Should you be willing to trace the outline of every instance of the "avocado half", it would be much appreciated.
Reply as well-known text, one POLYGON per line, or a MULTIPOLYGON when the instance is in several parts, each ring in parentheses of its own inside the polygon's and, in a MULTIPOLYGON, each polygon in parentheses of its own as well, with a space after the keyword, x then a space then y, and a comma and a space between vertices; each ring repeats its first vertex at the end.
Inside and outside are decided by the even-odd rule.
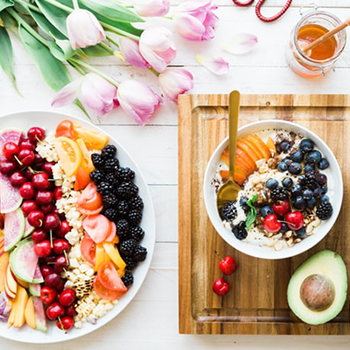
POLYGON ((304 262, 294 273, 289 282, 287 293, 288 304, 293 313, 303 321, 308 324, 313 325, 317 325, 325 323, 337 316, 342 309, 345 303, 347 295, 347 271, 343 260, 339 254, 328 250, 323 250, 314 255, 304 262))

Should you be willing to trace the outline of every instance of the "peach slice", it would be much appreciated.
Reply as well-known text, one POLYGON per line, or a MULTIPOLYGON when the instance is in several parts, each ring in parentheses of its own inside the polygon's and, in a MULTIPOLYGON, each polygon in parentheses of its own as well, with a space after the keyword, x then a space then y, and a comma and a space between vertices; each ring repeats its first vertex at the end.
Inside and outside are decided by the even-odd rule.
POLYGON ((237 146, 236 151, 236 156, 240 156, 244 160, 251 170, 251 172, 252 174, 257 167, 255 161, 251 159, 252 158, 239 148, 237 146))
POLYGON ((6 291, 5 290, 5 282, 8 264, 9 264, 9 254, 10 253, 6 252, 0 256, 0 292, 6 291))
POLYGON ((262 159, 264 156, 264 155, 260 149, 254 144, 246 138, 242 138, 244 139, 239 140, 243 143, 254 153, 255 153, 258 158, 258 160, 262 159))
MULTIPOLYGON (((246 176, 249 176, 255 169, 255 164, 254 162, 250 163, 247 162, 246 158, 241 157, 243 153, 240 149, 236 149, 236 153, 235 168, 239 168, 244 172, 246 176)), ((229 165, 229 152, 227 147, 222 154, 221 158, 228 167, 229 165)))
POLYGON ((262 151, 264 155, 263 158, 268 159, 271 157, 270 151, 269 150, 263 141, 262 141, 260 137, 255 134, 252 134, 248 136, 248 139, 253 142, 256 146, 258 148, 262 151))
MULTIPOLYGON (((245 174, 239 169, 235 169, 234 177, 234 181, 241 186, 242 186, 246 178, 245 174)), ((224 181, 224 182, 227 181, 229 175, 229 171, 227 170, 222 170, 219 172, 221 177, 224 181)))
POLYGON ((30 296, 27 302, 25 309, 25 320, 29 327, 30 327, 35 330, 36 328, 36 319, 34 307, 33 298, 34 297, 30 296))
POLYGON ((237 143, 237 147, 238 147, 243 151, 255 162, 259 160, 260 159, 256 153, 252 150, 241 140, 240 139, 237 143))
POLYGON ((276 148, 274 143, 271 137, 268 137, 266 144, 266 146, 267 146, 269 150, 274 150, 272 151, 276 152, 276 148))

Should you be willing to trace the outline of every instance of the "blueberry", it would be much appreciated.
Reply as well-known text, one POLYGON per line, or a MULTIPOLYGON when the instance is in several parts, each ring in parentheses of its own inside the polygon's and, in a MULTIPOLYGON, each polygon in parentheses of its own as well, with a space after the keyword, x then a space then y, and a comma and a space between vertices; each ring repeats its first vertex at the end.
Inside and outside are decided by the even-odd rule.
POLYGON ((286 152, 288 151, 290 147, 290 143, 287 141, 286 140, 282 141, 279 145, 279 147, 282 152, 286 152))
POLYGON ((301 141, 300 145, 300 149, 304 152, 309 152, 313 150, 314 148, 314 142, 312 140, 308 139, 305 139, 301 141))
POLYGON ((315 207, 317 201, 315 197, 310 198, 312 199, 307 200, 307 208, 312 209, 315 207))
POLYGON ((320 201, 323 202, 329 202, 329 197, 328 196, 324 194, 324 195, 321 196, 320 201))
POLYGON ((260 211, 261 215, 265 218, 268 215, 273 214, 273 212, 272 208, 268 206, 263 206, 265 207, 262 207, 260 211))
POLYGON ((307 164, 317 164, 321 161, 322 157, 322 154, 317 150, 313 150, 315 151, 312 151, 306 155, 306 159, 305 160, 307 164))
POLYGON ((306 164, 304 168, 304 173, 306 173, 315 169, 314 165, 310 164, 306 164))
POLYGON ((300 163, 294 162, 289 165, 288 170, 291 174, 293 174, 297 175, 301 173, 302 169, 302 167, 300 163))
POLYGON ((266 187, 271 190, 272 190, 278 187, 278 181, 272 178, 270 178, 266 183, 266 187))
POLYGON ((313 191, 309 189, 306 189, 304 190, 302 195, 305 200, 310 200, 313 196, 313 191))
POLYGON ((241 197, 239 203, 243 210, 247 210, 248 208, 247 201, 248 203, 248 198, 246 197, 241 197))
POLYGON ((295 231, 297 235, 299 238, 303 238, 306 237, 306 231, 305 227, 304 227, 300 228, 301 229, 295 231))
POLYGON ((319 174, 318 177, 318 181, 321 185, 325 185, 327 182, 327 176, 324 174, 319 174))
POLYGON ((322 193, 322 192, 321 188, 316 188, 313 192, 313 196, 317 198, 321 197, 322 193))
POLYGON ((282 223, 282 224, 281 228, 279 232, 281 233, 285 233, 290 230, 289 226, 285 223, 282 223))
POLYGON ((300 209, 301 210, 305 209, 306 205, 306 203, 303 197, 299 196, 295 198, 294 202, 294 206, 296 209, 300 209))
POLYGON ((287 164, 288 165, 289 165, 293 162, 291 158, 287 157, 283 159, 282 162, 287 164))
POLYGON ((291 195, 294 197, 300 196, 302 192, 302 188, 300 184, 294 184, 294 185, 291 190, 291 195))
POLYGON ((305 185, 305 175, 300 175, 298 179, 298 181, 301 185, 305 185))
POLYGON ((300 149, 298 150, 294 153, 290 155, 290 158, 295 162, 301 163, 303 161, 304 157, 304 154, 300 149))
POLYGON ((285 177, 287 178, 283 179, 282 183, 283 187, 288 188, 290 188, 293 184, 293 180, 289 177, 285 177))
POLYGON ((288 165, 286 163, 282 162, 278 164, 277 168, 280 172, 284 172, 288 170, 288 165))
POLYGON ((318 165, 319 169, 322 170, 323 170, 329 167, 329 163, 327 159, 326 158, 322 158, 318 165))
POLYGON ((327 186, 323 186, 322 185, 321 190, 322 195, 326 194, 328 191, 328 187, 327 186))

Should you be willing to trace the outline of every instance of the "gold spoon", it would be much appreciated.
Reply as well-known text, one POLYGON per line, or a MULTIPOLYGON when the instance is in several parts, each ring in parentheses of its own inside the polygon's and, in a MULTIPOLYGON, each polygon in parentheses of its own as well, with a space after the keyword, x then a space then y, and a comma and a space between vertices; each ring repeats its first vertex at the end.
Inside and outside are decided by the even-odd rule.
POLYGON ((238 122, 240 103, 240 93, 237 91, 232 91, 229 96, 229 173, 228 180, 219 189, 217 196, 217 205, 219 212, 224 205, 228 202, 236 200, 238 196, 238 193, 241 189, 239 185, 234 181, 234 169, 236 153, 237 136, 238 122))

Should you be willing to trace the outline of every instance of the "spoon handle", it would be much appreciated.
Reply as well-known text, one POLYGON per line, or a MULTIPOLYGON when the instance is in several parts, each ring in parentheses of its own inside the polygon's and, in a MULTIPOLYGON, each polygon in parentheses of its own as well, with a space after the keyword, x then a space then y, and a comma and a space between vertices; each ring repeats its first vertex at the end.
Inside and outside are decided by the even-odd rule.
POLYGON ((234 170, 236 153, 237 135, 238 125, 238 121, 240 105, 240 94, 237 90, 230 92, 229 99, 229 179, 233 180, 234 174, 234 170))

